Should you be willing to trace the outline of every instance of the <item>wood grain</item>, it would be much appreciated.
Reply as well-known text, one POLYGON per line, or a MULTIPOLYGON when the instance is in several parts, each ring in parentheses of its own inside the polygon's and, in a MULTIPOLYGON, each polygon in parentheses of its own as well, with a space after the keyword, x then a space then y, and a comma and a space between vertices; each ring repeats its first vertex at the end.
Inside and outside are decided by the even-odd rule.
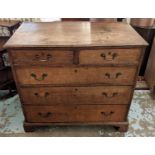
POLYGON ((23 104, 38 105, 49 105, 66 104, 64 105, 70 104, 68 105, 77 104, 129 104, 129 100, 131 95, 132 90, 132 86, 100 86, 92 87, 88 86, 90 87, 38 87, 40 88, 29 87, 21 88, 21 92, 23 99, 23 104))
POLYGON ((44 123, 51 122, 76 122, 101 122, 124 121, 126 120, 126 116, 127 110, 128 109, 126 105, 112 105, 114 106, 108 105, 75 105, 71 105, 69 106, 24 106, 24 107, 26 114, 26 120, 29 122, 40 122, 44 123))
POLYGON ((136 31, 134 31, 132 27, 127 24, 123 23, 105 23, 99 22, 95 23, 87 22, 54 22, 52 23, 23 23, 20 28, 16 31, 12 38, 9 40, 5 46, 7 48, 11 48, 16 47, 14 48, 33 47, 79 47, 106 46, 144 46, 148 44, 139 36, 136 31))
POLYGON ((24 85, 29 84, 35 85, 38 84, 53 84, 57 85, 64 84, 73 84, 71 85, 78 84, 108 84, 129 85, 133 85, 136 71, 136 67, 116 67, 118 68, 112 67, 23 67, 21 68, 16 68, 16 72, 17 78, 20 84, 24 85), (34 76, 31 75, 33 74, 34 76))
POLYGON ((14 75, 19 93, 25 118, 24 127, 25 131, 33 131, 31 130, 34 126, 57 125, 77 125, 82 124, 89 125, 93 124, 106 125, 112 125, 118 127, 120 131, 127 131, 128 127, 127 117, 132 98, 139 66, 143 50, 147 44, 129 25, 121 23, 109 23, 71 22, 55 22, 51 23, 24 23, 15 34, 8 42, 5 47, 8 48, 14 75), (52 55, 51 60, 47 55, 52 55))
POLYGON ((73 51, 69 51, 65 50, 66 51, 56 50, 51 50, 43 49, 41 50, 15 50, 11 53, 13 58, 13 64, 20 65, 52 65, 69 65, 73 64, 73 51))
POLYGON ((93 64, 91 65, 100 64, 124 64, 122 65, 129 64, 133 64, 138 65, 140 57, 141 52, 140 49, 102 49, 98 50, 81 50, 79 56, 79 63, 82 64, 93 64))

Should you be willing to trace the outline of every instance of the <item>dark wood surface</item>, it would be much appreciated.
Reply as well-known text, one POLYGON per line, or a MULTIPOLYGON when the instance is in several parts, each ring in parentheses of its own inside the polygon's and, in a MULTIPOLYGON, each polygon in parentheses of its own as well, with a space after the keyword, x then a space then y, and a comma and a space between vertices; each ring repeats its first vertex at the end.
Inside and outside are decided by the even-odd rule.
POLYGON ((3 54, 7 52, 6 51, 3 47, 4 43, 5 44, 9 37, 0 37, 0 89, 3 89, 5 86, 6 88, 10 86, 10 85, 13 81, 13 76, 11 70, 11 68, 7 66, 6 67, 3 59, 3 54))
POLYGON ((2 89, 7 86, 8 87, 13 81, 13 77, 12 72, 10 67, 5 67, 2 69, 0 69, 0 89, 2 89))
POLYGON ((152 46, 152 47, 148 61, 147 66, 145 73, 145 77, 146 81, 147 82, 152 93, 154 100, 155 98, 155 38, 154 36, 154 40, 152 46))
POLYGON ((16 26, 19 22, 20 21, 16 21, 10 20, 11 21, 7 20, 0 20, 0 26, 3 27, 7 27, 8 28, 16 26))
POLYGON ((148 60, 150 53, 150 51, 152 47, 153 39, 155 35, 155 24, 151 27, 141 27, 133 26, 136 31, 149 43, 149 46, 147 46, 144 52, 144 55, 140 69, 139 75, 141 76, 145 76, 144 75, 146 68, 148 60))
MULTIPOLYGON (((87 123, 83 122, 84 123, 80 122, 81 123, 77 122, 75 123, 73 122, 69 123, 68 121, 67 125, 70 126, 86 126, 86 125, 90 127, 97 126, 103 126, 101 127, 108 126, 113 126, 116 130, 117 131, 121 132, 125 132, 129 129, 128 128, 129 125, 127 121, 123 121, 125 122, 91 122, 87 123)), ((58 126, 66 126, 66 123, 58 122, 54 123, 56 122, 48 123, 34 123, 24 122, 23 125, 26 132, 34 132, 37 127, 41 128, 42 127, 53 126, 57 127, 58 126)))
POLYGON ((19 21, 13 21, 9 20, 11 21, 0 21, 0 27, 2 27, 6 28, 9 32, 9 36, 0 36, 0 89, 9 89, 9 93, 8 94, 1 97, 2 98, 6 98, 14 95, 15 93, 16 95, 16 91, 13 92, 12 89, 16 89, 15 86, 15 85, 12 73, 11 68, 10 66, 5 66, 4 60, 3 57, 4 52, 6 55, 7 51, 4 47, 4 45, 10 37, 18 27, 20 23, 19 21))
POLYGON ((80 47, 105 46, 109 47, 110 46, 144 46, 148 44, 139 35, 132 28, 132 27, 127 24, 123 23, 105 23, 99 22, 95 23, 87 22, 54 22, 52 23, 23 23, 13 36, 7 43, 5 47, 9 48, 32 47, 80 47))
POLYGON ((71 125, 87 124, 100 125, 111 125, 119 127, 119 131, 127 131, 128 127, 127 117, 134 90, 136 79, 144 48, 147 44, 129 25, 120 23, 101 24, 97 23, 92 24, 88 22, 64 22, 62 23, 57 22, 53 23, 23 24, 6 45, 8 47, 12 67, 22 105, 25 118, 24 127, 25 131, 32 131, 33 127, 37 126, 54 125, 71 125))

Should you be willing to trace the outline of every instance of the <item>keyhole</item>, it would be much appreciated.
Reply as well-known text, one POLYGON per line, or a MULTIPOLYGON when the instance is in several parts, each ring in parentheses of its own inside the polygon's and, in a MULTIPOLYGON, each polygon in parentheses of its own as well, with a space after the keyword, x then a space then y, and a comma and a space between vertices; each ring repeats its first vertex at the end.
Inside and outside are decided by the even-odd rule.
POLYGON ((76 69, 73 71, 76 73, 79 71, 76 69))
POLYGON ((78 91, 77 87, 76 89, 75 87, 75 91, 78 91))
POLYGON ((108 55, 111 55, 111 52, 109 52, 108 55))
POLYGON ((76 107, 75 105, 74 109, 78 109, 77 105, 76 107))

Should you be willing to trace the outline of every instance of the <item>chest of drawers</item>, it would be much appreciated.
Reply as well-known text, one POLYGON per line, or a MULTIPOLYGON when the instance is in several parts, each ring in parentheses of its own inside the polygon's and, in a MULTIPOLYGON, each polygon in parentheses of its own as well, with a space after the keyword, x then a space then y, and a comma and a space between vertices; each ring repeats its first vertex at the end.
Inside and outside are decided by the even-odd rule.
POLYGON ((8 48, 12 67, 22 105, 25 118, 24 127, 26 131, 32 131, 36 126, 57 125, 112 125, 119 128, 120 131, 126 131, 128 127, 128 122, 127 117, 134 89, 138 69, 144 48, 147 44, 129 25, 121 23, 107 23, 73 22, 55 22, 53 23, 26 23, 21 26, 7 43, 5 46, 8 48))

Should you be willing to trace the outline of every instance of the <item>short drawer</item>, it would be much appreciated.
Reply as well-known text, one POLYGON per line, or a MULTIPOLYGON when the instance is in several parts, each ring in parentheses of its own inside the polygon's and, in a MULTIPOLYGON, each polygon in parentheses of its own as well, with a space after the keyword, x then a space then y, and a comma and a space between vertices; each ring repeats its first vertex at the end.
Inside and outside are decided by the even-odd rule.
POLYGON ((128 106, 124 105, 112 105, 114 106, 108 105, 78 105, 75 106, 24 106, 24 110, 26 115, 26 121, 29 122, 38 122, 42 123, 53 122, 96 122, 113 122, 126 121, 127 112, 128 110, 128 106))
POLYGON ((111 64, 127 64, 132 64, 137 65, 139 62, 140 57, 141 53, 141 50, 137 48, 138 49, 110 49, 92 50, 81 50, 79 56, 79 63, 81 64, 90 65, 94 64, 98 65, 111 64))
POLYGON ((33 88, 35 87, 21 88, 20 91, 23 99, 23 103, 25 104, 38 105, 36 104, 43 105, 51 105, 64 104, 68 105, 77 104, 129 104, 130 99, 132 91, 132 86, 98 86, 94 87, 45 87, 33 88))
POLYGON ((49 65, 47 64, 54 65, 72 64, 73 62, 73 53, 72 51, 68 51, 48 50, 13 50, 15 51, 11 51, 11 53, 13 64, 25 65, 40 65, 44 64, 49 65))
POLYGON ((131 85, 134 83, 134 79, 136 74, 136 68, 132 67, 126 68, 128 67, 25 67, 21 68, 16 68, 16 72, 17 78, 20 84, 54 84, 58 85, 63 84, 114 84, 127 85, 131 85))

